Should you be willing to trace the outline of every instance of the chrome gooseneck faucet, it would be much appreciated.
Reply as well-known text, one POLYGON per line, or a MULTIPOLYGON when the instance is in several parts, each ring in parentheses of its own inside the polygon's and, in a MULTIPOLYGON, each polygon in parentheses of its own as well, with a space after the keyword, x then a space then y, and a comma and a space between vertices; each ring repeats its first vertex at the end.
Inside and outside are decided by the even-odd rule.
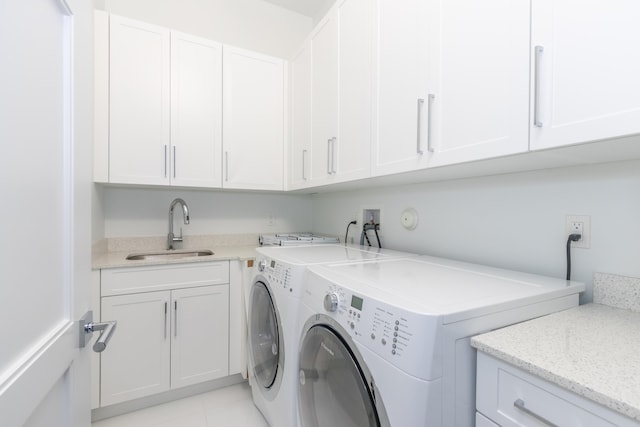
POLYGON ((169 230, 167 242, 168 244, 168 249, 170 250, 174 249, 174 242, 183 242, 182 232, 182 228, 180 232, 180 236, 176 237, 173 231, 173 213, 175 205, 180 204, 182 208, 183 214, 184 224, 189 224, 189 212, 188 207, 185 201, 179 198, 176 198, 171 202, 169 210, 169 230))

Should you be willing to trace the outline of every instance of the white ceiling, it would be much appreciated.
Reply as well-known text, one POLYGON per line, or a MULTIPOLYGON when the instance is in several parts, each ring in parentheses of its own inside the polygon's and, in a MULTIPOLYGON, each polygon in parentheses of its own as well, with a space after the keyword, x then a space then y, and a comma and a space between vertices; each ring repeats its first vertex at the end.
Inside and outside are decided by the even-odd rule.
POLYGON ((317 16, 324 8, 328 0, 263 0, 268 2, 282 7, 307 16, 313 18, 317 16))

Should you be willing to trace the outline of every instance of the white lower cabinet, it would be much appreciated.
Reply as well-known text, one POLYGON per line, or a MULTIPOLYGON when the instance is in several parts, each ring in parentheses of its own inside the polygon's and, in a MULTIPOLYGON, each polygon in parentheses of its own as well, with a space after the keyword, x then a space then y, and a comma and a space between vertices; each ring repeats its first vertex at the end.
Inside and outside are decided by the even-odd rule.
POLYGON ((172 298, 171 371, 171 387, 176 388, 190 385, 227 376, 229 372, 229 285, 218 285, 172 291, 172 298))
POLYGON ((117 320, 116 332, 109 343, 108 350, 101 354, 100 384, 100 406, 104 407, 147 396, 228 376, 230 355, 229 338, 229 297, 230 293, 229 274, 229 263, 225 261, 191 266, 179 265, 103 270, 102 291, 101 306, 101 317, 117 320), (122 295, 112 295, 114 276, 124 283, 131 282, 129 275, 135 277, 139 283, 148 285, 149 292, 144 292, 144 286, 133 288, 122 287, 122 295), (166 278, 182 274, 183 280, 166 281, 166 278), (167 290, 156 290, 165 286, 167 290), (126 289, 136 289, 134 293, 126 289))
POLYGON ((555 426, 570 427, 587 426, 591 427, 612 426, 638 426, 638 423, 616 412, 502 361, 494 358, 482 352, 478 352, 476 405, 477 411, 476 426, 555 426))
POLYGON ((101 406, 106 406, 166 391, 170 389, 170 346, 169 315, 170 291, 144 293, 106 297, 102 298, 101 307, 102 317, 117 320, 116 332, 109 343, 108 350, 101 354, 101 406))

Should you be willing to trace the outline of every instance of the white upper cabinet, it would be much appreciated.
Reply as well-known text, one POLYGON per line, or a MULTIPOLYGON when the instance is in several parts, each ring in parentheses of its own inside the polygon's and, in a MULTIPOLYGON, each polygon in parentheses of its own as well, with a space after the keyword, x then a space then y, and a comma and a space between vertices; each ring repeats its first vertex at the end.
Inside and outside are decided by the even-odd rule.
POLYGON ((284 60, 237 48, 225 46, 223 66, 223 135, 224 169, 223 188, 271 190, 283 190, 284 120, 284 60))
POLYGON ((373 173, 379 175, 493 157, 527 151, 528 146, 529 54, 529 0, 492 0, 488 3, 465 0, 442 0, 393 2, 389 0, 378 0, 377 93, 376 135, 373 156, 373 173))
POLYGON ((294 189, 303 188, 309 185, 310 181, 311 139, 311 47, 308 39, 303 46, 289 62, 289 127, 289 162, 288 189, 294 189))
POLYGON ((429 166, 439 166, 526 152, 528 148, 530 12, 530 0, 492 0, 480 2, 471 0, 430 0, 427 24, 429 35, 429 75, 432 79, 420 116, 422 148, 429 157, 429 166))
POLYGON ((609 2, 566 0, 533 0, 532 5, 532 86, 531 149, 534 150, 640 133, 640 61, 636 52, 640 38, 640 3, 632 0, 618 0, 609 2))
POLYGON ((335 158, 334 172, 338 181, 346 181, 370 176, 370 157, 372 138, 372 114, 373 110, 372 99, 373 63, 374 23, 373 19, 374 5, 371 0, 339 0, 337 8, 339 19, 339 121, 338 139, 334 142, 335 158))
POLYGON ((172 185, 195 187, 221 187, 222 177, 222 44, 172 31, 171 36, 171 126, 170 179, 172 185))
MULTIPOLYGON (((193 187, 220 187, 222 175, 221 164, 222 112, 222 46, 217 43, 175 32, 164 28, 112 15, 110 19, 109 72, 109 99, 96 95, 99 103, 109 103, 109 144, 108 148, 109 182, 116 183, 158 185, 175 185, 193 187)), ((97 89, 102 88, 101 79, 97 81, 97 89)), ((97 59, 102 57, 98 52, 97 59)))
POLYGON ((169 185, 170 105, 170 31, 164 28, 112 15, 110 19, 110 84, 109 107, 110 120, 109 149, 109 181, 113 183, 124 183, 169 185))
POLYGON ((312 103, 312 152, 311 175, 314 185, 322 184, 331 178, 335 168, 334 146, 338 138, 339 74, 339 24, 337 11, 334 7, 315 29, 311 36, 312 63, 311 68, 312 81, 311 85, 312 103))
POLYGON ((118 16, 96 13, 96 90, 95 181, 126 184, 265 190, 284 190, 284 84, 286 79, 283 60, 245 50, 224 46, 219 43, 118 16), (107 64, 109 72, 102 70, 107 64))
POLYGON ((374 123, 374 137, 372 157, 372 175, 380 175, 417 169, 426 167, 427 157, 418 145, 418 139, 422 137, 418 115, 424 108, 424 101, 429 94, 428 55, 428 35, 427 30, 428 2, 424 0, 407 0, 400 2, 389 0, 376 0, 377 41, 375 56, 376 71, 374 103, 376 109, 374 123))
POLYGON ((311 177, 313 185, 320 185, 324 183, 350 180, 370 176, 370 165, 372 103, 372 92, 371 88, 373 71, 372 54, 373 34, 373 4, 368 0, 340 0, 314 30, 310 38, 311 51, 312 147, 311 177))

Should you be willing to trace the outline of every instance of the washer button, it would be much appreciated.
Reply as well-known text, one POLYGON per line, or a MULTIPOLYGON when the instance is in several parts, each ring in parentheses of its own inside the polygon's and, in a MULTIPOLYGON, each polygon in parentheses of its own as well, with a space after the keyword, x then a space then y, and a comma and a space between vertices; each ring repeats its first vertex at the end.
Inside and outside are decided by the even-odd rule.
POLYGON ((371 336, 370 336, 372 340, 375 340, 375 334, 373 333, 371 333, 371 336))
POLYGON ((381 341, 382 345, 386 345, 387 342, 385 338, 384 339, 383 337, 381 341))
POLYGON ((396 354, 396 350, 395 349, 391 351, 391 354, 394 355, 396 354))

